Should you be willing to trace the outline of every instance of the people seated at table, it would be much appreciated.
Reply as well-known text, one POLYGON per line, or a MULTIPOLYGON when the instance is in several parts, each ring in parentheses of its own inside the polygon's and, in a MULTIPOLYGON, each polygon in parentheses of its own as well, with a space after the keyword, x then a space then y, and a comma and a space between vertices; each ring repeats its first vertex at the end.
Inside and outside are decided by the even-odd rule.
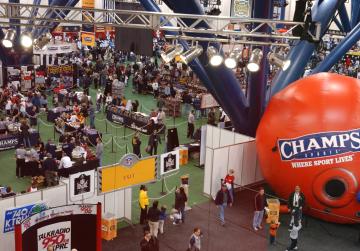
POLYGON ((69 156, 67 156, 65 152, 62 152, 62 157, 60 161, 59 160, 59 165, 58 169, 67 168, 69 168, 73 166, 73 164, 69 156))

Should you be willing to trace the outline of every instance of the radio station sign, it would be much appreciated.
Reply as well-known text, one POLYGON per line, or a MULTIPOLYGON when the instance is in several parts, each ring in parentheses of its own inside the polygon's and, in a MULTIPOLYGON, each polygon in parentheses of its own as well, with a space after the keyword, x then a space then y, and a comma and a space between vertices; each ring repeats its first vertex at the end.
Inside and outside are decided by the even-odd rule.
POLYGON ((42 227, 37 230, 37 241, 38 251, 47 251, 49 246, 53 246, 53 249, 57 251, 71 251, 71 221, 62 222, 56 223, 42 227))
POLYGON ((16 224, 20 224, 22 221, 35 214, 37 214, 47 209, 47 205, 43 202, 38 203, 26 205, 20 207, 10 208, 5 211, 4 227, 3 232, 5 233, 14 231, 14 228, 16 224))
POLYGON ((156 157, 151 157, 143 159, 139 159, 137 155, 133 154, 129 154, 124 156, 118 164, 112 166, 104 167, 98 170, 99 184, 99 193, 105 193, 123 189, 141 184, 148 183, 156 179, 156 157))

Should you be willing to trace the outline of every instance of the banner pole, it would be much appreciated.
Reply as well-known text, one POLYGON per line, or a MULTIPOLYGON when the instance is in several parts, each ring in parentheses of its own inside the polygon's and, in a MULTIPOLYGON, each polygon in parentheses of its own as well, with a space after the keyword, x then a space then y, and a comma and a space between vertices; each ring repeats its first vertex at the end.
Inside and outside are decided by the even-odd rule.
POLYGON ((111 140, 112 146, 112 153, 114 153, 114 139, 112 135, 112 142, 111 140))
POLYGON ((164 177, 162 177, 162 189, 160 193, 162 195, 166 195, 167 193, 168 192, 164 191, 164 177))
MULTIPOLYGON (((101 204, 100 201, 97 205, 97 209, 96 232, 96 250, 98 251, 102 251, 102 245, 101 234, 102 228, 101 224, 102 218, 101 204)), ((18 251, 17 249, 16 251, 18 251)))
POLYGON ((107 120, 105 120, 106 130, 106 135, 108 132, 108 127, 107 120))
POLYGON ((22 251, 22 237, 21 224, 16 224, 15 227, 15 251, 22 251))

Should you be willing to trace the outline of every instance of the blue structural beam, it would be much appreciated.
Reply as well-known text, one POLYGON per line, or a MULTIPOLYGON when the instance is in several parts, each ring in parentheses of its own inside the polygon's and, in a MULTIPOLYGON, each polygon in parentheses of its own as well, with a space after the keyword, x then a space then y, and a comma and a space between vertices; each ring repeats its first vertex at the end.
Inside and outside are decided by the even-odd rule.
POLYGON ((335 65, 345 54, 350 48, 360 40, 360 23, 358 23, 354 28, 330 53, 312 72, 312 74, 329 71, 333 65, 335 65))
MULTIPOLYGON (((269 51, 269 46, 262 46, 261 49, 263 53, 263 57, 261 61, 259 71, 249 74, 248 89, 249 111, 249 132, 250 136, 255 136, 257 127, 259 123, 264 110, 266 97, 266 88, 268 76, 269 69, 269 65, 266 57, 269 51)), ((260 18, 271 19, 273 12, 273 0, 264 1, 260 0, 254 0, 252 6, 252 18, 260 18)), ((268 32, 268 27, 262 27, 258 32, 268 32)), ((266 41, 270 39, 256 39, 259 41, 266 41)))
POLYGON ((351 28, 353 28, 359 23, 360 13, 360 0, 351 0, 351 28))
MULTIPOLYGON (((345 32, 349 32, 351 29, 350 21, 349 18, 345 5, 345 1, 342 1, 342 2, 339 7, 338 10, 341 22, 345 32)), ((359 9, 359 6, 358 7, 359 9)))
MULTIPOLYGON (((205 86, 209 91, 217 100, 231 119, 237 131, 248 134, 249 130, 249 127, 247 119, 247 102, 245 97, 235 76, 231 70, 222 65, 218 67, 212 67, 209 63, 206 53, 203 53, 199 58, 199 60, 205 70, 208 77, 207 78, 211 81, 204 81, 205 79, 201 76, 197 75, 201 79, 205 86)), ((165 2, 175 13, 196 14, 205 14, 199 1, 187 0, 178 1, 172 0, 166 0, 165 2)), ((149 9, 148 5, 156 4, 151 0, 141 0, 141 2, 147 11, 156 11, 153 9, 149 9)), ((208 42, 202 42, 200 43, 203 47, 205 52, 208 46, 208 42)), ((196 65, 190 65, 196 74, 196 65)), ((202 26, 206 28, 206 24, 200 23, 198 27, 202 26)), ((196 34, 196 36, 204 36, 201 34, 196 34)), ((191 20, 182 20, 186 22, 191 20)))
MULTIPOLYGON (((302 40, 292 47, 287 57, 287 59, 291 60, 291 64, 286 71, 279 71, 275 77, 273 81, 273 86, 271 90, 271 94, 273 95, 280 91, 288 85, 302 77, 305 67, 307 63, 314 51, 316 47, 314 43, 304 40, 302 40)), ((338 6, 338 0, 316 0, 312 8, 312 17, 313 21, 321 22, 321 31, 323 35, 326 30, 329 23, 332 19, 338 6)))
POLYGON ((344 28, 341 23, 337 18, 338 17, 334 17, 333 21, 334 21, 336 25, 341 32, 344 32, 344 28))

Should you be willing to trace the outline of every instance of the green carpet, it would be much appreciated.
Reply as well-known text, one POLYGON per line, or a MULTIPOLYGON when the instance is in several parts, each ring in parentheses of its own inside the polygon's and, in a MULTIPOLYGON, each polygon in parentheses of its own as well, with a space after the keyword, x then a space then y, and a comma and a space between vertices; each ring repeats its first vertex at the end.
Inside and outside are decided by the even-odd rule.
MULTIPOLYGON (((100 112, 96 114, 95 126, 97 130, 103 133, 103 141, 105 145, 104 154, 103 165, 108 165, 117 163, 126 152, 132 152, 131 137, 135 131, 117 124, 112 123, 106 120, 106 113, 100 112)), ((187 165, 182 167, 177 173, 165 179, 166 186, 171 193, 159 199, 161 205, 167 205, 169 209, 174 203, 174 198, 173 191, 175 186, 179 186, 180 182, 180 176, 186 174, 190 174, 190 195, 189 197, 190 205, 207 201, 207 198, 202 195, 203 183, 203 170, 195 166, 197 162, 190 161, 187 165)), ((15 163, 14 149, 0 152, 0 185, 11 186, 15 192, 20 192, 25 190, 30 184, 30 177, 20 178, 16 178, 15 171, 16 166, 15 163)), ((150 95, 140 95, 132 92, 131 82, 126 89, 125 95, 127 99, 134 100, 139 100, 140 106, 139 110, 146 113, 156 108, 156 100, 150 95)), ((59 136, 58 132, 54 134, 54 128, 52 123, 46 121, 46 114, 40 114, 38 122, 38 127, 42 139, 45 143, 49 138, 54 139, 57 143, 59 136)), ((190 141, 186 138, 187 128, 187 118, 181 117, 175 119, 175 126, 177 127, 180 144, 188 143, 190 141)), ((133 224, 139 221, 139 210, 137 202, 138 192, 138 186, 133 189, 133 224)), ((159 198, 163 182, 159 181, 149 185, 149 197, 154 198, 159 198)), ((142 144, 141 149, 143 156, 147 156, 144 150, 148 141, 148 135, 141 135, 142 144)), ((167 128, 174 126, 174 122, 173 118, 167 118, 166 121, 167 128)), ((196 120, 196 128, 199 128, 202 124, 206 123, 206 118, 196 120)), ((96 89, 90 89, 90 94, 94 103, 96 99, 96 89)), ((158 153, 162 153, 165 147, 163 140, 158 149, 158 153)), ((48 97, 49 102, 52 97, 48 97)))

